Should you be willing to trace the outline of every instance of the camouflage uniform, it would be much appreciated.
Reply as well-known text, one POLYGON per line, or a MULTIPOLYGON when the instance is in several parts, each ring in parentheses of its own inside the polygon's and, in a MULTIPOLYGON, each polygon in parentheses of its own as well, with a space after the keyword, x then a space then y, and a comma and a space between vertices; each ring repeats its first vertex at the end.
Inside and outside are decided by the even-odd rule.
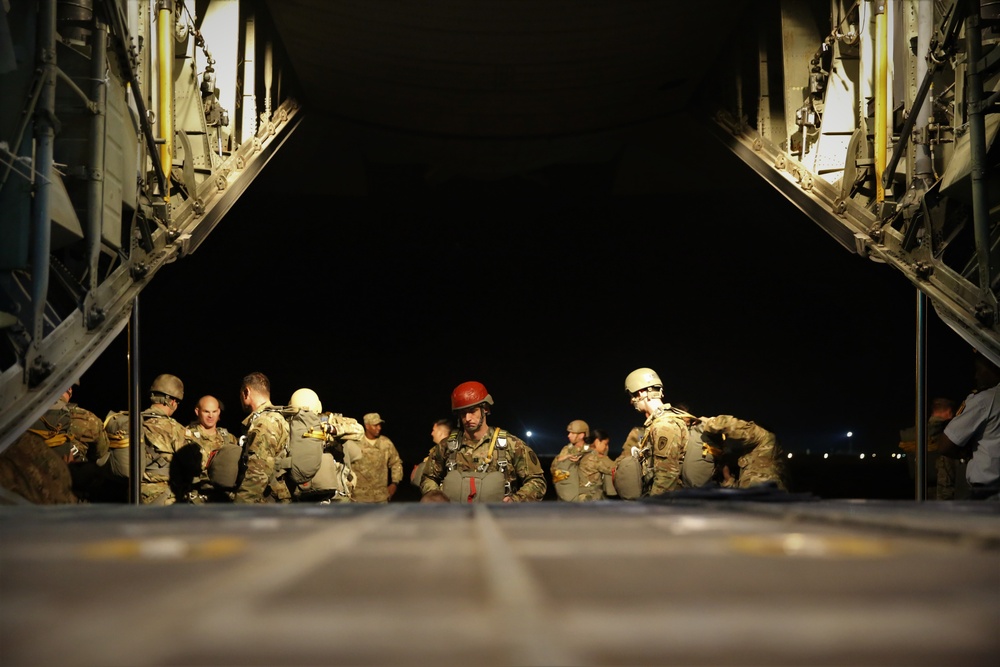
POLYGON ((30 502, 38 504, 69 504, 79 502, 72 490, 72 481, 67 465, 53 449, 47 445, 42 437, 29 431, 0 453, 0 487, 18 495, 30 502))
POLYGON ((612 475, 615 465, 613 461, 604 454, 592 450, 584 454, 580 460, 578 473, 580 486, 580 491, 577 502, 600 500, 606 499, 604 477, 612 475))
POLYGON ((86 446, 76 440, 72 433, 72 415, 67 403, 59 400, 27 430, 41 437, 59 458, 67 463, 71 461, 81 461, 86 459, 86 446))
POLYGON ((286 503, 291 502, 291 492, 282 478, 284 471, 276 471, 275 462, 286 457, 290 431, 288 423, 280 411, 274 410, 272 405, 268 400, 242 422, 245 434, 243 444, 247 459, 247 467, 242 481, 233 498, 235 503, 256 503, 273 502, 286 503))
POLYGON ((645 422, 646 431, 640 444, 640 449, 649 448, 649 452, 644 455, 643 467, 644 471, 651 467, 652 481, 648 495, 654 496, 682 488, 681 469, 688 439, 688 427, 680 416, 668 410, 660 409, 645 422))
POLYGON ((141 413, 145 454, 145 468, 142 476, 141 493, 141 503, 146 504, 169 505, 176 501, 169 485, 170 463, 175 452, 188 443, 189 431, 180 423, 154 406, 141 413))
POLYGON ((387 479, 398 486, 403 478, 403 465, 397 450, 392 442, 388 437, 380 435, 373 441, 364 436, 357 441, 362 451, 362 458, 351 465, 351 469, 356 476, 357 482, 353 492, 354 502, 373 503, 385 503, 389 501, 387 486, 387 479))
POLYGON ((189 437, 190 440, 200 445, 203 453, 203 469, 206 467, 209 455, 214 451, 225 445, 237 445, 238 441, 234 435, 229 433, 227 429, 220 427, 216 427, 216 434, 210 434, 205 431, 199 422, 195 421, 188 425, 189 437))
POLYGON ((711 435, 723 435, 727 450, 731 446, 730 441, 736 441, 739 450, 748 452, 738 458, 739 473, 731 480, 721 484, 727 487, 745 488, 773 481, 781 490, 787 490, 783 477, 783 471, 780 459, 781 452, 774 434, 753 423, 727 415, 706 418, 703 422, 704 433, 711 435))
POLYGON ((109 439, 103 423, 94 413, 80 407, 73 403, 66 404, 71 416, 70 432, 87 460, 94 463, 101 461, 109 452, 109 439))
MULTIPOLYGON (((442 483, 448 471, 451 458, 449 443, 455 441, 458 446, 454 454, 454 469, 462 471, 475 471, 483 467, 488 471, 500 470, 499 462, 501 455, 496 449, 489 455, 493 434, 499 429, 490 426, 485 436, 477 441, 472 439, 463 431, 453 432, 452 436, 435 445, 430 451, 424 469, 424 475, 420 484, 422 496, 434 491, 443 491, 442 483)), ((543 500, 547 487, 543 471, 536 453, 523 441, 508 432, 506 460, 509 464, 505 467, 504 475, 512 490, 511 499, 518 502, 543 500)))

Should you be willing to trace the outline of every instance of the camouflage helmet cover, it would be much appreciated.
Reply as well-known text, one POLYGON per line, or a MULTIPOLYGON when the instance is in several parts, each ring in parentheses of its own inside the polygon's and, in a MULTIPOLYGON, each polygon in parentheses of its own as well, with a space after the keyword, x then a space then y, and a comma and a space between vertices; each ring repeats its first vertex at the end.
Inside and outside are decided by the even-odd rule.
POLYGON ((183 400, 184 388, 182 381, 176 376, 168 374, 161 374, 155 378, 151 385, 150 390, 153 393, 160 393, 178 400, 183 400))
POLYGON ((453 411, 462 410, 484 404, 493 405, 493 399, 483 384, 475 381, 469 381, 458 385, 453 391, 451 395, 451 407, 453 411))
POLYGON ((566 428, 567 432, 574 433, 584 433, 588 435, 590 430, 588 425, 585 421, 577 419, 572 421, 568 424, 566 428))

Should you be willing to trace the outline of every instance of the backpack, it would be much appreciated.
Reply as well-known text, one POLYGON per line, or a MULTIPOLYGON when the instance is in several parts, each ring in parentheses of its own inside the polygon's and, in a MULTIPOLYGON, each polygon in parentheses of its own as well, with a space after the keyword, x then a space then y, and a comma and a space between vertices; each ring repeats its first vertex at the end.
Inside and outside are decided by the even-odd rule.
MULTIPOLYGON (((579 460, 575 461, 568 459, 558 463, 552 473, 552 476, 557 497, 561 501, 571 502, 576 501, 580 493, 579 484, 579 460)), ((590 450, 589 445, 584 445, 580 452, 579 457, 590 450)))

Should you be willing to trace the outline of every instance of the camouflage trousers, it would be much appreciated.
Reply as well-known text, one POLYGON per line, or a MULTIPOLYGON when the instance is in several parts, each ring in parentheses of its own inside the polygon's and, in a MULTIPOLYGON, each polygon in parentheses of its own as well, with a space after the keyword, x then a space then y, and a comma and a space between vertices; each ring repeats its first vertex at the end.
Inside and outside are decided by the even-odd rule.
POLYGON ((144 481, 141 485, 141 504, 170 505, 176 501, 167 481, 147 482, 144 481))
POLYGON ((782 478, 781 464, 779 459, 776 445, 773 437, 759 444, 751 451, 738 459, 740 471, 738 480, 736 484, 736 488, 746 488, 757 485, 770 482, 776 483, 779 489, 787 490, 782 478))

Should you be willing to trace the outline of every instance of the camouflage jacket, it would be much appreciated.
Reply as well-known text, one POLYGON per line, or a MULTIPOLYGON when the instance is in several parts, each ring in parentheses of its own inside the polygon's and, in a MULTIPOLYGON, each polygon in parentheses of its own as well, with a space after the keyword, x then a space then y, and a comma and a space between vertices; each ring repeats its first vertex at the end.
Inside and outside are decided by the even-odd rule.
POLYGON ((593 450, 585 453, 579 462, 579 492, 578 501, 603 500, 606 496, 604 490, 604 476, 613 474, 615 463, 606 455, 593 450))
POLYGON ((380 436, 373 442, 364 437, 356 441, 362 452, 361 459, 352 463, 351 468, 358 480, 353 492, 354 502, 377 503, 389 502, 387 486, 389 482, 399 485, 403 477, 403 463, 394 444, 387 436, 380 436))
POLYGON ((213 434, 208 434, 196 420, 188 425, 189 437, 191 441, 199 444, 202 449, 203 471, 206 466, 210 453, 218 449, 224 445, 237 445, 238 442, 235 436, 222 427, 216 427, 216 432, 213 434))
POLYGON ((502 454, 495 449, 490 455, 491 443, 497 427, 489 427, 483 438, 477 441, 472 439, 463 431, 455 432, 448 438, 433 446, 424 465, 424 474, 420 484, 422 495, 440 489, 445 476, 452 468, 461 471, 489 471, 500 470, 500 460, 506 461, 503 472, 513 491, 511 499, 515 501, 539 501, 544 498, 547 487, 543 471, 536 453, 519 438, 511 434, 507 434, 506 454, 502 454))
POLYGON ((723 483, 723 486, 734 486, 738 488, 747 488, 754 485, 770 482, 776 483, 779 489, 787 490, 783 477, 783 468, 780 458, 780 451, 774 434, 752 422, 739 419, 729 415, 723 415, 703 419, 702 423, 705 434, 724 436, 723 442, 725 450, 741 454, 738 460, 739 470, 732 480, 723 483))
POLYGON ((668 410, 660 410, 652 415, 645 423, 646 431, 639 446, 643 451, 643 468, 652 478, 651 486, 647 495, 653 496, 683 488, 681 469, 689 435, 687 426, 681 417, 668 410))
POLYGON ((267 401, 243 421, 244 435, 242 441, 247 462, 243 479, 233 498, 235 503, 291 502, 291 492, 281 478, 281 471, 276 470, 275 463, 286 456, 290 432, 288 422, 280 412, 267 409, 275 407, 267 401))
POLYGON ((79 444, 87 461, 96 462, 104 458, 109 450, 109 439, 102 420, 94 413, 70 402, 67 406, 70 412, 71 419, 70 432, 72 436, 79 444))

